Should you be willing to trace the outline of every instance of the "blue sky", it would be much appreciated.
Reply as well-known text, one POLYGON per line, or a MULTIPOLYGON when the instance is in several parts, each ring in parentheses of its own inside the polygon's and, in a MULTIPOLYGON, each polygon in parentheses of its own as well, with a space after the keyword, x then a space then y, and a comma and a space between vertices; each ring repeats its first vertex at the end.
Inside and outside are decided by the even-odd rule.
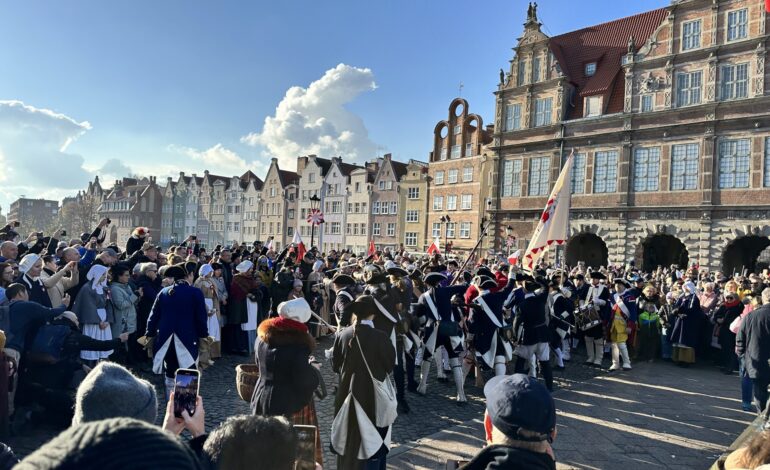
MULTIPOLYGON (((127 171, 158 176, 209 169, 230 175, 249 167, 262 176, 272 154, 278 153, 287 168, 295 152, 317 150, 324 158, 338 154, 362 161, 390 151, 396 159, 427 159, 434 124, 446 116, 449 102, 458 95, 460 82, 471 109, 490 123, 494 110, 493 93, 500 68, 506 68, 526 15, 527 1, 499 0, 481 2, 441 1, 225 1, 215 2, 171 0, 118 2, 94 0, 42 1, 0 1, 0 60, 4 65, 0 74, 0 158, 9 170, 0 181, 0 204, 4 208, 21 193, 61 197, 97 173, 111 179, 127 171), (284 99, 292 86, 309 88, 284 99)), ((538 12, 545 34, 553 35, 668 5, 669 0, 605 1, 541 0, 538 12)))

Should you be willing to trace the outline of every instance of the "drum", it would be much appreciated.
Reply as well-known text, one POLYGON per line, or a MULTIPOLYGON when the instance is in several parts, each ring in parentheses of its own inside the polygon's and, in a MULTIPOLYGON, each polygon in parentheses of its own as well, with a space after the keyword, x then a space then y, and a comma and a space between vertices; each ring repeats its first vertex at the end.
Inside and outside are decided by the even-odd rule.
POLYGON ((594 307, 592 303, 590 303, 578 308, 575 311, 575 326, 581 331, 586 331, 602 323, 598 312, 594 307))

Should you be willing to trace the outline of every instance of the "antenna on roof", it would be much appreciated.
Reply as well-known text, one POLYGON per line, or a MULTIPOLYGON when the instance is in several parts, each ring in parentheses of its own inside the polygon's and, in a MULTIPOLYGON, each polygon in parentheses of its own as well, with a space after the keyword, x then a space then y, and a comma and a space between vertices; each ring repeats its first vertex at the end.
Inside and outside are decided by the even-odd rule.
POLYGON ((462 97, 462 91, 464 87, 464 85, 461 80, 461 82, 459 84, 459 97, 462 97))

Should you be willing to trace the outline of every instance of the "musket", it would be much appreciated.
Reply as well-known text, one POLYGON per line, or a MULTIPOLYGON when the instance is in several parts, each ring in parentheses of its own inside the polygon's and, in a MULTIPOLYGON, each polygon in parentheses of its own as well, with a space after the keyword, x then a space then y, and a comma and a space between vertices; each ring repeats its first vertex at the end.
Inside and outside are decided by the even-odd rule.
POLYGON ((466 259, 462 266, 457 272, 457 273, 453 279, 449 284, 450 286, 455 284, 462 274, 471 259, 471 255, 477 250, 480 245, 488 229, 492 222, 491 218, 484 227, 478 240, 471 251, 469 255, 466 259))

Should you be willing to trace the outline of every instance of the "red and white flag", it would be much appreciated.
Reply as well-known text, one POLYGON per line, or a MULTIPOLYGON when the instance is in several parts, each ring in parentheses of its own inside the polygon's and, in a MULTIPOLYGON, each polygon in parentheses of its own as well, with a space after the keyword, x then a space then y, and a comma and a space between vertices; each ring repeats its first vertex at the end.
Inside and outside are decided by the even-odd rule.
POLYGON ((376 247, 373 240, 370 240, 369 248, 368 249, 367 253, 367 257, 372 256, 376 254, 376 247))
POLYGON ((301 261, 307 251, 303 242, 302 241, 298 230, 295 230, 294 235, 292 242, 294 246, 294 250, 297 256, 297 262, 301 261))
POLYGON ((567 239, 569 232, 569 216, 571 201, 570 185, 572 168, 574 163, 574 150, 569 156, 553 188, 531 240, 524 254, 523 263, 524 270, 533 271, 538 261, 552 245, 563 245, 567 239))
POLYGON ((512 266, 518 265, 521 254, 521 250, 519 249, 513 253, 509 255, 507 259, 508 263, 512 266))
POLYGON ((770 0, 765 0, 765 5, 766 11, 770 13, 770 0))
POLYGON ((435 238, 434 240, 428 248, 426 253, 431 255, 435 253, 441 254, 441 252, 439 246, 439 242, 438 238, 435 238))

